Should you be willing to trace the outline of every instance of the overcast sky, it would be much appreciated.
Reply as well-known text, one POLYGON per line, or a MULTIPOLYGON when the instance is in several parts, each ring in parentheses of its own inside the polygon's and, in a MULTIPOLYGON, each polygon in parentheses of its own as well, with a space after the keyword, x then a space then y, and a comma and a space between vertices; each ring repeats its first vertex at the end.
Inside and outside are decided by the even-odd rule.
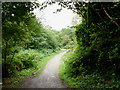
MULTIPOLYGON (((41 11, 38 10, 40 9, 35 9, 34 12, 37 18, 39 18, 42 23, 46 26, 47 25, 51 26, 53 29, 57 30, 61 30, 63 28, 67 28, 69 25, 69 27, 72 26, 72 19, 76 14, 75 15, 72 11, 65 8, 63 8, 63 10, 61 12, 53 13, 57 11, 55 10, 60 8, 61 7, 57 4, 52 4, 54 5, 49 5, 48 7, 41 11)), ((43 1, 45 0, 41 0, 43 1)))

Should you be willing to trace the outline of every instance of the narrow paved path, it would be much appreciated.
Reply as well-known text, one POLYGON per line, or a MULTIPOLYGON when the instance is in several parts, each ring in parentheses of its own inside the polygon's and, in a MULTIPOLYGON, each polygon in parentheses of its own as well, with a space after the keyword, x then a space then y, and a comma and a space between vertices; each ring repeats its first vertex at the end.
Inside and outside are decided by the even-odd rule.
POLYGON ((63 52, 55 56, 49 61, 44 70, 40 75, 39 77, 36 77, 29 80, 24 83, 23 84, 21 87, 22 88, 67 88, 67 85, 65 84, 66 83, 60 80, 58 75, 60 62, 61 57, 66 53, 66 52, 67 51, 63 52))

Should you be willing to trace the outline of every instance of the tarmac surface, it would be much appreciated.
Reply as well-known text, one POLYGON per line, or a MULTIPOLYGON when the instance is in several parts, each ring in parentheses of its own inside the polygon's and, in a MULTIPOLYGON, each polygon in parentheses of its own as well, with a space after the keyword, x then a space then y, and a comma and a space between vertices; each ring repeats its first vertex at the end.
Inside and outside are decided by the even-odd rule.
POLYGON ((20 86, 22 87, 20 88, 68 88, 67 84, 63 81, 61 80, 60 79, 58 75, 59 70, 59 66, 61 62, 60 61, 61 57, 68 51, 66 49, 66 51, 59 54, 53 57, 47 64, 45 68, 41 74, 39 75, 41 76, 35 77, 33 78, 28 80, 20 86))

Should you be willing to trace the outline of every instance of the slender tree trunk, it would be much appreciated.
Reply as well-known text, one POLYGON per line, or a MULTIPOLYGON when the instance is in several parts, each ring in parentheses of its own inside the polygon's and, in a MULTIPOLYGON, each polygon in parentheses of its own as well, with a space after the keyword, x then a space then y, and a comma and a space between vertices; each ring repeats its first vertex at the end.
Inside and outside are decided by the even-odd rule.
POLYGON ((10 61, 9 68, 10 68, 13 60, 16 52, 17 51, 16 49, 13 53, 12 57, 10 61))
POLYGON ((7 62, 7 56, 8 50, 7 52, 8 48, 8 42, 6 40, 5 45, 5 50, 3 58, 4 58, 4 59, 3 72, 3 77, 9 76, 8 75, 7 64, 6 60, 7 62))

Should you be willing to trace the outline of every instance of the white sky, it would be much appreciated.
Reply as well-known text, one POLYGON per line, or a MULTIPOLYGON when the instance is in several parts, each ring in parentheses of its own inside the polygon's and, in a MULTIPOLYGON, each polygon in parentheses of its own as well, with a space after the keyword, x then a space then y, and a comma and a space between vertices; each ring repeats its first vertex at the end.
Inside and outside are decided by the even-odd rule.
MULTIPOLYGON (((60 9, 60 6, 56 4, 52 4, 54 5, 49 5, 48 7, 41 11, 38 10, 40 9, 35 9, 34 12, 37 18, 39 18, 43 25, 47 26, 48 25, 52 27, 53 29, 57 30, 61 30, 63 28, 67 28, 69 25, 69 27, 72 26, 72 19, 76 14, 75 15, 72 11, 65 8, 62 8, 64 9, 60 12, 54 13, 52 12, 56 12, 57 9, 60 9)), ((43 1, 45 0, 41 0, 43 1)))

